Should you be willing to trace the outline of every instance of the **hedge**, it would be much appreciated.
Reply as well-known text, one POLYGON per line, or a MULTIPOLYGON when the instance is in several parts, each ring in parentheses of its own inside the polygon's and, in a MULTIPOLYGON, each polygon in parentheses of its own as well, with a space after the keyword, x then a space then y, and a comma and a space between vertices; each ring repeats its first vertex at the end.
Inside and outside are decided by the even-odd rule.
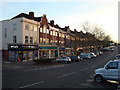
POLYGON ((34 60, 33 59, 34 62, 39 63, 52 63, 56 60, 54 59, 49 59, 42 58, 34 60))

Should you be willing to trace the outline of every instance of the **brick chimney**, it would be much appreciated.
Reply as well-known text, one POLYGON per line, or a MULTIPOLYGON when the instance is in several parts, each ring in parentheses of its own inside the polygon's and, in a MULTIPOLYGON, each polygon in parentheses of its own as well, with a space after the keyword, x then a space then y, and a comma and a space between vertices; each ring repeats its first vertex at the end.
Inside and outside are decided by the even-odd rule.
POLYGON ((34 12, 29 12, 29 17, 32 19, 34 19, 34 12))
POLYGON ((53 28, 54 24, 54 20, 51 20, 50 23, 50 24, 53 28))

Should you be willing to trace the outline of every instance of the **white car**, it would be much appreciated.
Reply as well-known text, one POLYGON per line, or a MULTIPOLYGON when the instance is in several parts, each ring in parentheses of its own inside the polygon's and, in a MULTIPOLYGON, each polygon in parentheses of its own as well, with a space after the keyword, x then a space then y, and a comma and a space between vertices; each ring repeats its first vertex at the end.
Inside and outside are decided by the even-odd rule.
POLYGON ((97 55, 94 54, 96 53, 91 52, 89 53, 91 57, 95 58, 97 55))
POLYGON ((55 60, 58 62, 70 63, 71 61, 72 60, 68 57, 60 57, 55 60))
POLYGON ((109 61, 103 68, 96 69, 93 75, 96 82, 100 83, 107 80, 120 81, 120 60, 113 60, 109 61))

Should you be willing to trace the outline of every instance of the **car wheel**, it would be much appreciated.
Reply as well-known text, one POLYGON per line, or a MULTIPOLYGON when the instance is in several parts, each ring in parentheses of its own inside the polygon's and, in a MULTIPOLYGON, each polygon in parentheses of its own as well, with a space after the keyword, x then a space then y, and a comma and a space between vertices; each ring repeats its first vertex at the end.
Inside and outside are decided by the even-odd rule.
POLYGON ((95 81, 98 83, 102 83, 103 81, 103 77, 101 75, 97 75, 96 77, 95 75, 95 81))

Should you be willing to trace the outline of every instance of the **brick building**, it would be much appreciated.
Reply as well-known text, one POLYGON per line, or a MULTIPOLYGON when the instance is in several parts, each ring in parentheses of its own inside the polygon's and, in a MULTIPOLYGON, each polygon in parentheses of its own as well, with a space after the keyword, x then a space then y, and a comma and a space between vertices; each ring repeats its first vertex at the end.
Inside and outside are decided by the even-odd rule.
POLYGON ((93 51, 94 49, 97 45, 92 43, 96 42, 96 40, 94 36, 88 33, 83 33, 82 31, 78 32, 75 28, 74 32, 73 30, 70 30, 69 26, 65 26, 64 28, 60 27, 57 23, 56 25, 53 19, 49 23, 47 17, 44 13, 42 17, 36 17, 34 16, 34 12, 29 12, 29 14, 21 13, 18 15, 12 18, 12 19, 1 21, 2 23, 2 39, 3 48, 2 46, 3 54, 3 58, 7 59, 16 60, 19 58, 27 60, 30 60, 40 58, 53 58, 58 57, 62 55, 67 55, 67 56, 75 54, 79 55, 82 51, 83 52, 93 51))

